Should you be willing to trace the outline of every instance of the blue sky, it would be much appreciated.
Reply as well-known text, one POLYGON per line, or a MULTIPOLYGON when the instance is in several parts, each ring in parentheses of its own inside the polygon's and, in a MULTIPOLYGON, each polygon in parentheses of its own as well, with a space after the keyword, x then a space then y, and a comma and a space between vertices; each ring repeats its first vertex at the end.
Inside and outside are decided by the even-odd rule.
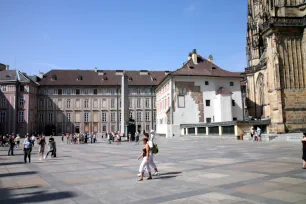
POLYGON ((1 28, 0 37, 0 63, 9 64, 11 69, 17 68, 30 74, 38 74, 39 71, 46 72, 51 69, 92 69, 96 67, 100 69, 128 69, 137 70, 141 69, 156 70, 174 70, 180 67, 187 58, 189 52, 196 48, 199 54, 206 58, 212 53, 216 64, 225 69, 232 71, 242 71, 246 65, 245 47, 247 15, 247 0, 241 0, 145 0, 88 0, 84 1, 72 0, 33 1, 1 0, 0 24, 1 28))

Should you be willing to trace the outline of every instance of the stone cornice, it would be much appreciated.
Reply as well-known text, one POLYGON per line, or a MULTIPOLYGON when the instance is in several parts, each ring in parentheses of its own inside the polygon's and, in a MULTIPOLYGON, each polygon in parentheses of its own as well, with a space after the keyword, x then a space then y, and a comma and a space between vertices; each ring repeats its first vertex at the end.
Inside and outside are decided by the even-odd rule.
POLYGON ((306 25, 306 16, 302 17, 270 17, 267 21, 260 25, 261 32, 263 33, 267 31, 269 29, 273 27, 305 27, 306 25))

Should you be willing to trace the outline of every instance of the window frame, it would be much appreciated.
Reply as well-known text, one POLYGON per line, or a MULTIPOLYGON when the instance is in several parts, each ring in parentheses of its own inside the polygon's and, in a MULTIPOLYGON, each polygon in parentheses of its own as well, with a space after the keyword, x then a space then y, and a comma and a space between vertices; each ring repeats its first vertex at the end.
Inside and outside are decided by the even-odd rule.
POLYGON ((205 106, 207 107, 211 107, 211 100, 205 100, 205 106))

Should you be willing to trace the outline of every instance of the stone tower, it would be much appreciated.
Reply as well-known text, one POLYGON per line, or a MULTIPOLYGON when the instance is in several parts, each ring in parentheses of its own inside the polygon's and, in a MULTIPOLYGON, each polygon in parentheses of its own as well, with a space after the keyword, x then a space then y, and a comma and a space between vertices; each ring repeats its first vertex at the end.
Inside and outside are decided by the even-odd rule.
POLYGON ((247 48, 246 49, 248 60, 248 67, 245 69, 247 81, 247 104, 249 115, 255 118, 271 120, 268 130, 271 132, 284 132, 291 131, 306 130, 306 0, 248 0, 247 48))

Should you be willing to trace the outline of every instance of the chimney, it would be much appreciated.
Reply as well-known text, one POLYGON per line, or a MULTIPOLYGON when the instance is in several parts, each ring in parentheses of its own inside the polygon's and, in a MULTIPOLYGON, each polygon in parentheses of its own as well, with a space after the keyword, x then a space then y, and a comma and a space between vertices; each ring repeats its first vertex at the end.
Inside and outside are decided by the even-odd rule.
POLYGON ((197 61, 197 54, 196 49, 193 49, 192 54, 192 59, 194 64, 195 64, 199 63, 197 61))
POLYGON ((192 54, 191 51, 188 55, 188 61, 192 58, 192 54))
POLYGON ((43 72, 39 72, 39 76, 42 80, 44 73, 43 72))
POLYGON ((94 71, 97 72, 98 68, 96 67, 95 66, 94 71))
POLYGON ((212 55, 209 55, 208 60, 209 62, 214 63, 214 60, 212 55))
POLYGON ((5 69, 8 70, 9 70, 9 65, 5 65, 5 69))

